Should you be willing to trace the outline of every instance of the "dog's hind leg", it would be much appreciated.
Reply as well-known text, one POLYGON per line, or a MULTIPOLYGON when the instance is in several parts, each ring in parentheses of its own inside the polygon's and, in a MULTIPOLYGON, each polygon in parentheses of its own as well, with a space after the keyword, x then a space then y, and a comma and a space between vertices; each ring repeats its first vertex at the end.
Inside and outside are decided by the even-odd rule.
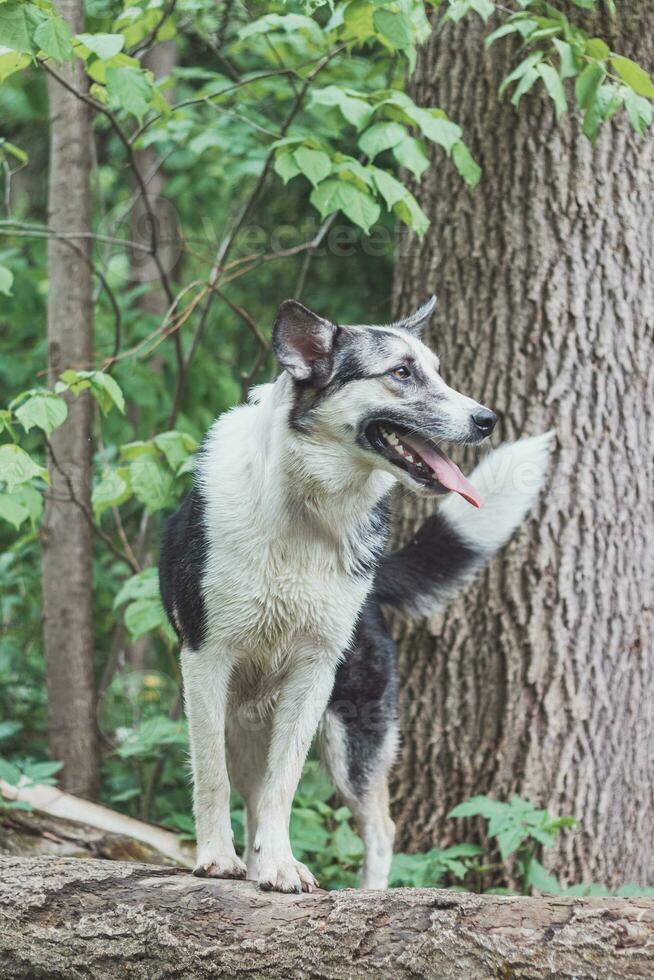
POLYGON ((389 808, 388 774, 394 760, 398 737, 395 723, 391 722, 383 735, 377 732, 365 746, 365 736, 330 708, 325 714, 321 727, 319 745, 321 754, 339 794, 352 812, 364 845, 364 858, 361 876, 361 888, 382 889, 387 887, 394 843, 394 827, 389 808), (366 756, 365 772, 358 772, 356 760, 363 752, 366 756))
POLYGON ((387 884, 393 848, 394 826, 389 813, 388 774, 395 758, 398 740, 397 715, 397 683, 394 645, 377 602, 371 596, 364 605, 351 645, 337 670, 332 696, 321 726, 320 748, 335 785, 354 816, 365 847, 362 881, 363 888, 385 888, 387 884))
POLYGON ((225 718, 232 663, 223 651, 204 645, 198 651, 182 650, 182 666, 186 711, 189 723, 190 744, 194 786, 194 808, 196 824, 197 854, 196 875, 224 878, 241 878, 246 876, 246 866, 235 853, 230 816, 230 788, 226 762, 225 733, 225 718))

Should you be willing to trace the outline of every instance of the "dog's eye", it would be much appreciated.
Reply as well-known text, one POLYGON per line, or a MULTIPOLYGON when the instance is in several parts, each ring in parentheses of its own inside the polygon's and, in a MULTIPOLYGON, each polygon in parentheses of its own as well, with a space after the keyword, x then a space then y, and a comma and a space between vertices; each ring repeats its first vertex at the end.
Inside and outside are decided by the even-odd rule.
POLYGON ((389 372, 395 379, 401 380, 405 380, 411 377, 411 372, 408 367, 402 365, 395 368, 389 372))

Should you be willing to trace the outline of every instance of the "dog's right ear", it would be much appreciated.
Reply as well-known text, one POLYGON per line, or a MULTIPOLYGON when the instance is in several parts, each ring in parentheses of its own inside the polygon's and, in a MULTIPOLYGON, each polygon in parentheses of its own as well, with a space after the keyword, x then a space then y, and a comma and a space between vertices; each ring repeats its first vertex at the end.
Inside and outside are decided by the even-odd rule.
POLYGON ((291 299, 283 302, 279 308, 273 331, 273 350, 281 366, 297 381, 314 383, 321 387, 328 383, 332 373, 334 340, 339 329, 336 325, 314 313, 297 301, 291 299))

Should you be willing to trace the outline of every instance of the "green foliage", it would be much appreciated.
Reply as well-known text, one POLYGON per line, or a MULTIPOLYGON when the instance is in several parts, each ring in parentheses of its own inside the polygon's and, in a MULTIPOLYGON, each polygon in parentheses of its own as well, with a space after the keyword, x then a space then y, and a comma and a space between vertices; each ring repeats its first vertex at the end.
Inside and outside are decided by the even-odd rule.
MULTIPOLYGON (((55 775, 61 770, 62 764, 58 762, 46 761, 39 761, 28 759, 12 762, 0 757, 0 781, 5 782, 10 787, 21 789, 37 784, 46 785, 56 785, 55 775)), ((0 791, 0 810, 21 810, 28 811, 33 808, 27 801, 6 799, 0 791)), ((15 734, 15 728, 5 727, 12 723, 2 723, 0 727, 0 744, 8 735, 15 734)))
POLYGON ((170 641, 174 643, 174 634, 169 625, 160 599, 159 590, 158 573, 156 568, 148 568, 126 580, 114 601, 114 608, 124 607, 124 621, 130 635, 136 639, 151 631, 161 630, 170 641))
POLYGON ((446 878, 452 881, 461 882, 478 863, 477 859, 483 853, 481 847, 471 844, 459 844, 444 849, 434 848, 421 854, 394 854, 389 882, 391 887, 439 887, 446 878))

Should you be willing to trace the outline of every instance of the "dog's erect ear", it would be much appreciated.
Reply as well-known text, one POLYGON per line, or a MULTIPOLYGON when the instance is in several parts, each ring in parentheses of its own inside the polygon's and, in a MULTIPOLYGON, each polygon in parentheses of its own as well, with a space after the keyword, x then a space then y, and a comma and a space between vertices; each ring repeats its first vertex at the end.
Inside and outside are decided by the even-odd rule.
POLYGON ((420 338, 426 325, 431 317, 436 307, 437 302, 436 297, 433 295, 428 301, 413 314, 397 322, 394 326, 398 329, 400 329, 410 333, 414 336, 420 338))
POLYGON ((295 300, 285 300, 279 308, 273 331, 273 350, 280 364, 295 380, 323 385, 328 382, 332 372, 333 352, 334 342, 338 329, 336 325, 314 313, 295 300))

